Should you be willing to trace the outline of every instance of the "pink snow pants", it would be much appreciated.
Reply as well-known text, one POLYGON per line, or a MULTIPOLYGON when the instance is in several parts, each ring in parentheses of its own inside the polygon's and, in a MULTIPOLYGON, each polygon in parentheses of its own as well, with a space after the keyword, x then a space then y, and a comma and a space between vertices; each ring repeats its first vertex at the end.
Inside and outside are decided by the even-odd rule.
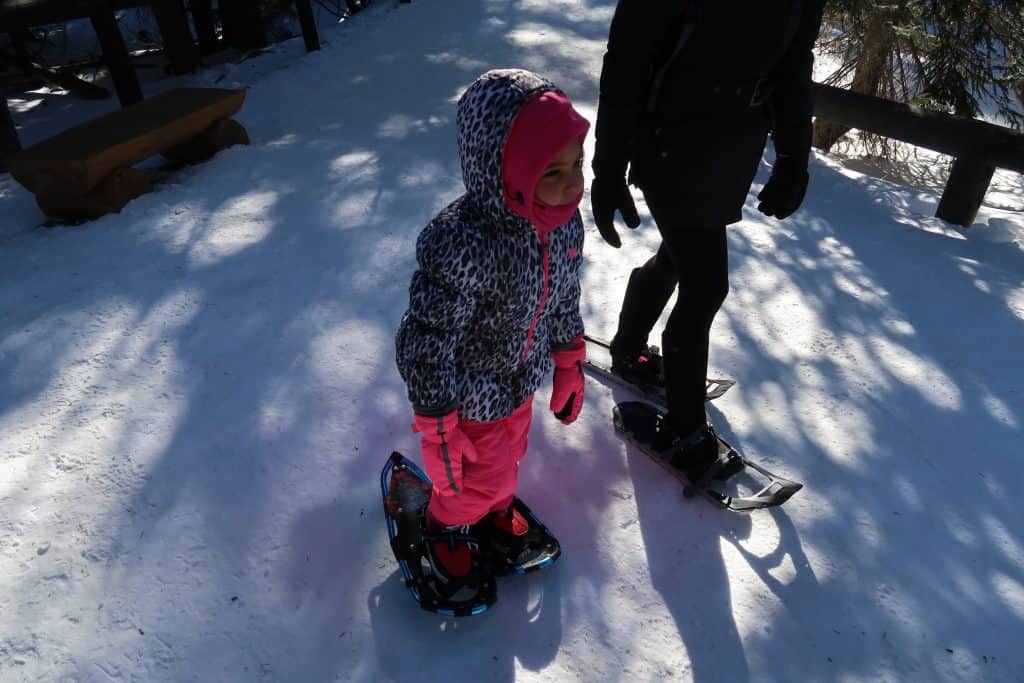
POLYGON ((436 487, 429 503, 430 514, 438 521, 446 525, 467 525, 475 523, 491 512, 505 510, 511 502, 517 488, 519 463, 526 453, 528 434, 532 418, 532 395, 505 419, 489 422, 459 421, 459 427, 474 445, 477 453, 477 461, 463 460, 462 492, 451 495, 438 495, 436 487))

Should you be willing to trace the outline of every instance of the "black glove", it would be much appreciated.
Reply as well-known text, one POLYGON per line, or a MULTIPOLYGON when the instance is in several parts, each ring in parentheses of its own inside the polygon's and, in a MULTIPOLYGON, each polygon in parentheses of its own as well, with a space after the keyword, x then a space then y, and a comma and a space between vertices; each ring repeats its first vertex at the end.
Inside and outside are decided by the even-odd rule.
POLYGON ((614 226, 614 216, 617 209, 627 226, 632 229, 637 228, 641 222, 624 176, 620 174, 613 174, 594 178, 591 189, 591 201, 593 218, 602 237, 607 243, 616 248, 622 245, 614 226))
POLYGON ((805 196, 809 179, 806 165, 799 163, 790 157, 779 156, 773 166, 770 178, 758 196, 759 203, 758 210, 764 214, 775 217, 781 220, 793 214, 800 206, 805 196))

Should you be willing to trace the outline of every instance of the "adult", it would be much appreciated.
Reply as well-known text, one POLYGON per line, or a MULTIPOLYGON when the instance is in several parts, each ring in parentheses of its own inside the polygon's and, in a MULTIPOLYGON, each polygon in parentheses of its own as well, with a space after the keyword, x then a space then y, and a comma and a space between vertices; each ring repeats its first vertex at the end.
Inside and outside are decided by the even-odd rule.
MULTIPOLYGON (((656 254, 631 273, 612 346, 613 366, 621 373, 644 381, 665 382, 668 412, 660 424, 655 448, 672 453, 672 463, 697 480, 718 460, 717 438, 706 417, 704 406, 710 327, 728 292, 726 226, 738 221, 770 132, 776 149, 771 177, 758 196, 760 212, 783 220, 798 209, 807 190, 812 123, 811 76, 814 44, 820 28, 824 0, 619 0, 612 22, 601 76, 591 199, 594 219, 603 238, 614 247, 622 245, 613 223, 616 210, 631 229, 641 223, 626 182, 640 187, 663 240, 656 254), (680 292, 662 335, 662 364, 647 355, 647 339, 677 285, 680 292)), ((743 466, 737 460, 716 476, 728 476, 743 466)))

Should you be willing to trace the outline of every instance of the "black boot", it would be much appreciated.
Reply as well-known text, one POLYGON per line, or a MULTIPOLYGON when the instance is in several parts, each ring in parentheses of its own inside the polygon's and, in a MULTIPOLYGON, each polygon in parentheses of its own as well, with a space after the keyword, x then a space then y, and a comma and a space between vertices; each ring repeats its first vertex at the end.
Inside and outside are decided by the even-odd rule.
POLYGON ((627 381, 640 386, 659 387, 664 387, 663 364, 662 357, 650 347, 637 354, 616 354, 613 350, 611 354, 612 361, 611 370, 622 377, 627 381))
POLYGON ((719 468, 711 478, 717 481, 725 481, 744 469, 743 460, 731 452, 720 463, 719 440, 713 428, 709 423, 689 434, 680 434, 666 417, 660 423, 654 445, 660 452, 671 451, 670 461, 672 466, 682 471, 689 480, 695 483, 704 479, 712 467, 719 468))

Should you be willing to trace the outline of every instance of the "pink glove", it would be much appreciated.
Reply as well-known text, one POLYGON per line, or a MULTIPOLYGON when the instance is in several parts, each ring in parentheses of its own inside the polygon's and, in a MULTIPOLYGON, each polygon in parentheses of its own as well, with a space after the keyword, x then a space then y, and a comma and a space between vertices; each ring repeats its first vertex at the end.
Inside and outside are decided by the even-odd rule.
POLYGON ((432 417, 416 414, 412 430, 422 434, 421 443, 421 450, 426 471, 434 486, 437 494, 444 495, 453 495, 461 492, 463 465, 464 460, 476 461, 477 457, 475 447, 466 435, 458 427, 459 418, 456 410, 445 415, 432 417))
POLYGON ((584 380, 582 364, 586 357, 586 347, 582 335, 574 339, 570 348, 552 352, 551 356, 555 363, 555 368, 550 408, 557 418, 567 425, 575 421, 581 410, 584 397, 584 380))

